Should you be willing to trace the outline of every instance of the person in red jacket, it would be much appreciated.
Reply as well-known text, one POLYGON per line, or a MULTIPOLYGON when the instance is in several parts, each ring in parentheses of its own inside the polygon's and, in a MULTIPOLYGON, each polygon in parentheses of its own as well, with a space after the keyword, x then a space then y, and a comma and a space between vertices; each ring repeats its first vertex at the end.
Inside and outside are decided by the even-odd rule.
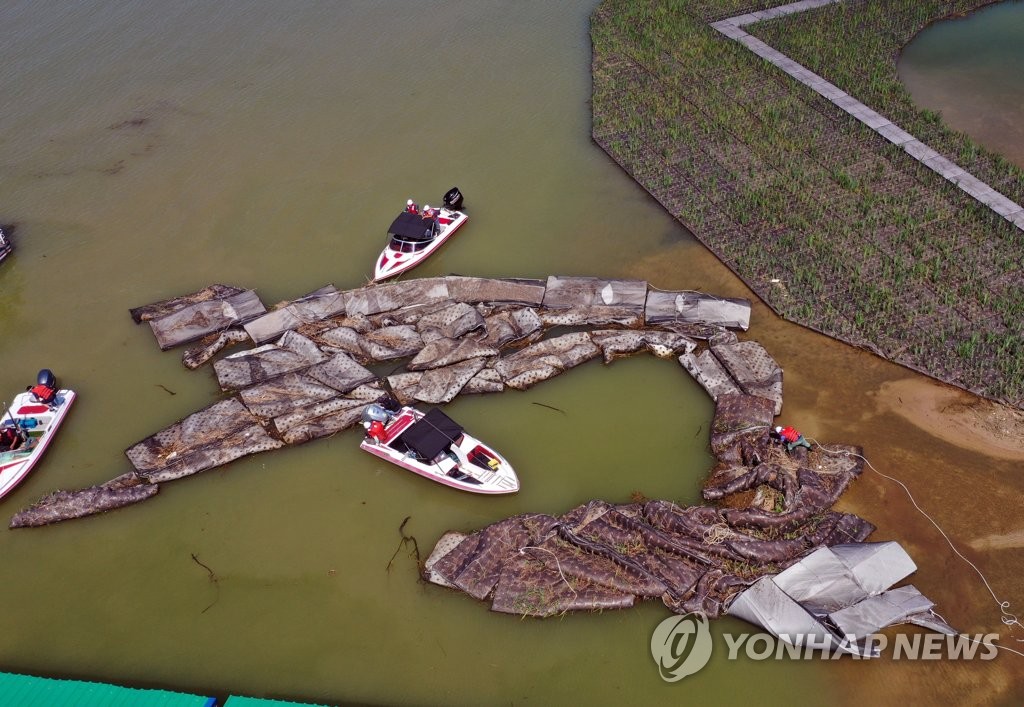
POLYGON ((418 214, 418 207, 412 199, 408 199, 405 211, 412 214, 418 214))
POLYGON ((809 450, 813 449, 811 445, 797 430, 791 426, 784 427, 776 426, 775 433, 783 444, 785 444, 787 451, 791 452, 797 447, 803 446, 809 450))
POLYGON ((21 436, 14 427, 9 426, 0 429, 0 452, 7 451, 11 451, 17 449, 23 441, 21 436))

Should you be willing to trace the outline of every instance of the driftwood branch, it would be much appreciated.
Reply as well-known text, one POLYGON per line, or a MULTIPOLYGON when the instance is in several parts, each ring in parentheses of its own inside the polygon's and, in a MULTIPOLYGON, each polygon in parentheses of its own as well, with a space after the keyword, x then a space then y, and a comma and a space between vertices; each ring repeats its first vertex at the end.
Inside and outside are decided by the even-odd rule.
POLYGON ((418 567, 422 565, 420 552, 417 541, 415 537, 404 533, 404 528, 411 518, 411 516, 406 516, 398 529, 401 538, 386 568, 386 572, 390 573, 394 561, 401 550, 411 544, 412 548, 410 555, 415 557, 418 567))
POLYGON ((219 601, 219 579, 212 569, 201 561, 199 559, 196 554, 190 553, 192 560, 198 565, 207 571, 209 580, 216 588, 216 596, 213 602, 201 611, 201 614, 205 613, 215 604, 219 601))

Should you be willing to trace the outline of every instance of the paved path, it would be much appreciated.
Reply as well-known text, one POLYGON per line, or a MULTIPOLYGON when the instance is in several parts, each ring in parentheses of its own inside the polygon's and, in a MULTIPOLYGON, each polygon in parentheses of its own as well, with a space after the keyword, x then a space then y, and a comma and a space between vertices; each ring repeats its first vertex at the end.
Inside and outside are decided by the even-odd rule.
POLYGON ((761 11, 736 16, 710 24, 714 29, 742 44, 755 53, 818 93, 929 168, 1024 231, 1024 207, 1012 201, 894 124, 889 120, 829 82, 742 29, 747 25, 832 4, 842 0, 802 0, 798 2, 761 11))

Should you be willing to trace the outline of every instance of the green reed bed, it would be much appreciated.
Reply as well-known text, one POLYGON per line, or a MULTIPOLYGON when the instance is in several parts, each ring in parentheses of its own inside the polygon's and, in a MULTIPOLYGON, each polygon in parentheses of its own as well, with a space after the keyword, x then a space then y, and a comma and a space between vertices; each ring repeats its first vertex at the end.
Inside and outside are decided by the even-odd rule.
MULTIPOLYGON (((594 140, 783 316, 989 397, 1024 405, 1021 256, 1024 234, 809 89, 710 28, 707 21, 764 7, 737 2, 606 0, 592 17, 594 140)), ((844 69, 828 78, 883 113, 906 95, 875 62, 884 57, 892 77, 895 71, 892 37, 908 37, 950 5, 933 3, 922 9, 908 2, 882 2, 832 13, 817 11, 763 24, 772 32, 789 35, 792 46, 823 62, 841 54, 844 69), (858 76, 877 104, 842 82, 858 76), (892 29, 881 29, 887 4, 900 14, 892 29), (837 23, 844 25, 832 48, 823 36, 837 23), (786 21, 804 22, 790 32, 786 21)), ((917 118, 932 135, 950 135, 948 144, 1024 194, 1021 173, 936 122, 935 116, 917 110, 917 118)), ((900 104, 901 116, 914 107, 900 104)))

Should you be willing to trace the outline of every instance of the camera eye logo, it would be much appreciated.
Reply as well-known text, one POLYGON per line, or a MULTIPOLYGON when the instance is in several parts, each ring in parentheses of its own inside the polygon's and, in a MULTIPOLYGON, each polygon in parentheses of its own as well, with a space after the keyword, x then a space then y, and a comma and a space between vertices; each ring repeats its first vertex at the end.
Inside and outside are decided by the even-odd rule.
POLYGON ((713 645, 708 623, 708 618, 699 611, 681 616, 673 616, 662 621, 655 629, 651 639, 651 654, 658 666, 660 675, 665 682, 675 682, 702 669, 710 659, 713 645))

